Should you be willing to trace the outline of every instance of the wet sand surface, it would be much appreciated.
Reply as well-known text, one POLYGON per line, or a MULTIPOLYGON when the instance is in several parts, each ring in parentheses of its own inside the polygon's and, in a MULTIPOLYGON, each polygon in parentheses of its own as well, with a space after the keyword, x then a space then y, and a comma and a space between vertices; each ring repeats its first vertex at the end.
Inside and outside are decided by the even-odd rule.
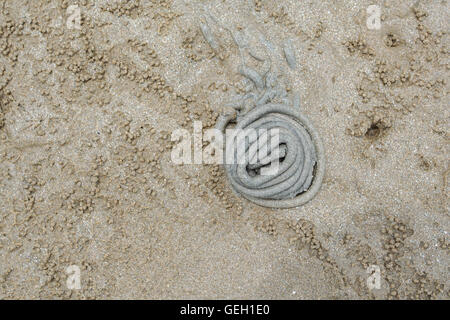
MULTIPOLYGON (((286 1, 250 0, 211 1, 155 0, 129 1, 48 1, 1 0, 0 13, 0 298, 5 299, 132 299, 216 298, 233 299, 449 299, 449 222, 448 181, 449 159, 449 5, 447 1, 379 1, 380 29, 367 28, 369 1, 286 1), (254 49, 260 50, 259 33, 278 46, 291 37, 298 65, 294 71, 286 67, 284 77, 290 89, 300 94, 301 110, 314 124, 323 141, 327 163, 323 186, 315 198, 302 207, 287 209, 268 209, 253 204, 233 193, 220 165, 175 165, 171 160, 171 132, 180 127, 192 132, 193 121, 202 121, 204 129, 212 128, 224 105, 243 92, 245 83, 238 71, 240 54, 229 33, 223 27, 246 32, 254 49), (205 40, 198 25, 208 12, 218 21, 210 27, 221 49, 213 50, 205 40), (67 285, 67 267, 75 265, 80 269, 81 289, 72 291, 67 285), (368 286, 369 270, 379 270, 380 288, 368 286), (77 9, 82 19, 77 25, 77 9)), ((247 59, 256 70, 263 67, 259 61, 247 59)))

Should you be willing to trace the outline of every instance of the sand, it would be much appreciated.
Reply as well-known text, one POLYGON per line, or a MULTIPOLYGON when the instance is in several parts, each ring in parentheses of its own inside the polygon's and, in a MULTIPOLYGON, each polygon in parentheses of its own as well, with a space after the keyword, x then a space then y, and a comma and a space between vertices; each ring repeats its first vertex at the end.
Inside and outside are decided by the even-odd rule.
POLYGON ((449 5, 447 1, 267 1, 218 0, 66 1, 1 0, 0 13, 0 299, 241 299, 449 299, 449 217, 448 186, 449 154, 449 5), (304 206, 290 209, 266 209, 253 204, 232 192, 220 165, 175 165, 171 160, 171 132, 180 127, 192 132, 193 120, 201 120, 205 129, 212 127, 223 106, 242 92, 244 81, 237 71, 240 55, 229 34, 214 24, 211 28, 221 47, 215 53, 200 33, 199 22, 206 11, 210 13, 223 25, 234 30, 247 30, 257 51, 256 33, 260 32, 277 45, 292 37, 298 66, 293 72, 286 68, 286 83, 300 94, 302 112, 312 120, 323 141, 327 162, 325 179, 318 195, 304 206), (368 29, 368 6, 378 4, 381 13, 379 29, 368 29), (80 290, 67 283, 69 265, 80 269, 80 290), (82 19, 77 24, 77 8, 82 19))

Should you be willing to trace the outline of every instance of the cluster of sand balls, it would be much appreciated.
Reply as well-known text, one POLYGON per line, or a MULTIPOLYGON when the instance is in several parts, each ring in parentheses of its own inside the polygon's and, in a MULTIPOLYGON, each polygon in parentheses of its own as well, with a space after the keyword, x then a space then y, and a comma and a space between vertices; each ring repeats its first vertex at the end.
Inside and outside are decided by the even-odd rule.
POLYGON ((139 0, 135 0, 133 1, 121 1, 110 3, 107 4, 102 7, 103 10, 111 13, 119 17, 125 15, 129 16, 130 15, 137 9, 140 7, 140 2, 139 0))
POLYGON ((314 225, 310 222, 303 219, 301 219, 294 223, 289 223, 290 228, 295 231, 295 236, 290 238, 290 242, 293 243, 299 242, 307 246, 311 252, 313 256, 317 257, 320 260, 329 264, 334 265, 333 261, 329 255, 328 251, 322 245, 316 234, 314 225))
POLYGON ((254 0, 255 11, 258 12, 260 12, 262 10, 263 6, 263 1, 261 0, 254 0))
POLYGON ((223 171, 219 165, 211 165, 208 170, 210 177, 207 182, 206 186, 214 195, 218 197, 223 207, 228 210, 235 208, 240 215, 242 211, 242 206, 238 203, 234 197, 227 192, 225 188, 225 176, 223 171))
POLYGON ((12 36, 16 39, 23 36, 26 25, 25 20, 15 21, 10 19, 6 19, 0 26, 0 52, 3 56, 8 57, 14 67, 17 62, 20 48, 20 42, 12 41, 12 36))
POLYGON ((368 45, 365 40, 361 39, 357 39, 359 40, 351 40, 344 42, 344 45, 350 53, 353 53, 358 52, 362 55, 372 56, 376 55, 374 49, 369 46, 368 45))
POLYGON ((407 225, 402 222, 397 218, 389 215, 388 220, 388 225, 382 228, 382 233, 385 237, 385 241, 383 247, 387 252, 384 258, 384 265, 388 271, 389 270, 398 269, 397 259, 401 256, 403 247, 404 247, 406 238, 412 235, 413 231, 408 228, 407 225))

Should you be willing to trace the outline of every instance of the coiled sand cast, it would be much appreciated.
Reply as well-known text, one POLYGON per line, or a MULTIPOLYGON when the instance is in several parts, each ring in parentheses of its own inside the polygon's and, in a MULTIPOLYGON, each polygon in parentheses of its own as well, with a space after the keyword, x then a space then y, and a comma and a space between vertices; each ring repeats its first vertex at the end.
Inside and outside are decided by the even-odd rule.
MULTIPOLYGON (((228 179, 233 189, 240 195, 260 206, 275 208, 289 208, 303 205, 312 199, 320 189, 325 171, 325 159, 323 146, 320 137, 309 119, 300 112, 299 96, 294 94, 294 98, 289 98, 286 90, 278 79, 281 72, 274 70, 270 60, 268 70, 262 75, 257 71, 245 65, 243 54, 245 48, 252 56, 252 50, 245 41, 243 36, 226 29, 231 34, 241 53, 242 62, 239 72, 249 80, 252 89, 236 102, 227 106, 228 110, 219 116, 215 127, 223 132, 234 123, 234 129, 256 129, 256 136, 240 139, 235 135, 224 135, 229 145, 224 151, 224 165, 228 179), (278 164, 277 170, 268 174, 262 174, 263 169, 275 162, 278 164), (276 146, 271 143, 271 132, 277 129, 278 139, 276 146), (237 163, 230 163, 225 160, 230 152, 238 159, 237 163), (261 158, 258 153, 261 148, 265 148, 265 156, 261 158), (244 150, 244 154, 239 151, 244 150)), ((284 45, 282 52, 291 70, 297 67, 292 43, 289 39, 284 45)), ((201 26, 201 30, 207 41, 214 50, 218 45, 206 21, 201 26)), ((261 35, 260 40, 270 54, 275 54, 275 47, 261 35)))

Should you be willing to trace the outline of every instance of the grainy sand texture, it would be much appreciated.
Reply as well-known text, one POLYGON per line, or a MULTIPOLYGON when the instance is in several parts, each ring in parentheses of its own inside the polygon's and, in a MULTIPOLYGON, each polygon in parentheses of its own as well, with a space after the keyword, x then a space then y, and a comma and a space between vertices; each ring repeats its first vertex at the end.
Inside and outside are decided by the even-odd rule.
MULTIPOLYGON (((134 1, 0 0, 0 299, 8 299, 334 299, 449 299, 449 142, 450 8, 447 0, 328 1, 310 0, 138 0, 134 1), (171 132, 182 127, 192 133, 194 120, 202 121, 204 130, 213 127, 225 104, 245 92, 246 81, 239 73, 240 53, 229 31, 246 33, 250 46, 261 53, 260 34, 279 47, 290 38, 298 65, 294 71, 284 63, 283 78, 290 92, 299 92, 301 112, 311 120, 322 139, 326 158, 326 172, 320 192, 304 206, 288 209, 270 209, 255 205, 233 192, 220 165, 175 165, 171 160, 171 132), (219 49, 213 50, 200 32, 200 23, 209 15, 217 21, 209 23, 219 49), (379 28, 373 28, 376 11, 366 10, 373 4, 380 10, 379 28), (75 288, 74 271, 79 270, 80 289, 75 288)), ((247 63, 257 70, 263 70, 263 62, 247 57, 247 63)))

